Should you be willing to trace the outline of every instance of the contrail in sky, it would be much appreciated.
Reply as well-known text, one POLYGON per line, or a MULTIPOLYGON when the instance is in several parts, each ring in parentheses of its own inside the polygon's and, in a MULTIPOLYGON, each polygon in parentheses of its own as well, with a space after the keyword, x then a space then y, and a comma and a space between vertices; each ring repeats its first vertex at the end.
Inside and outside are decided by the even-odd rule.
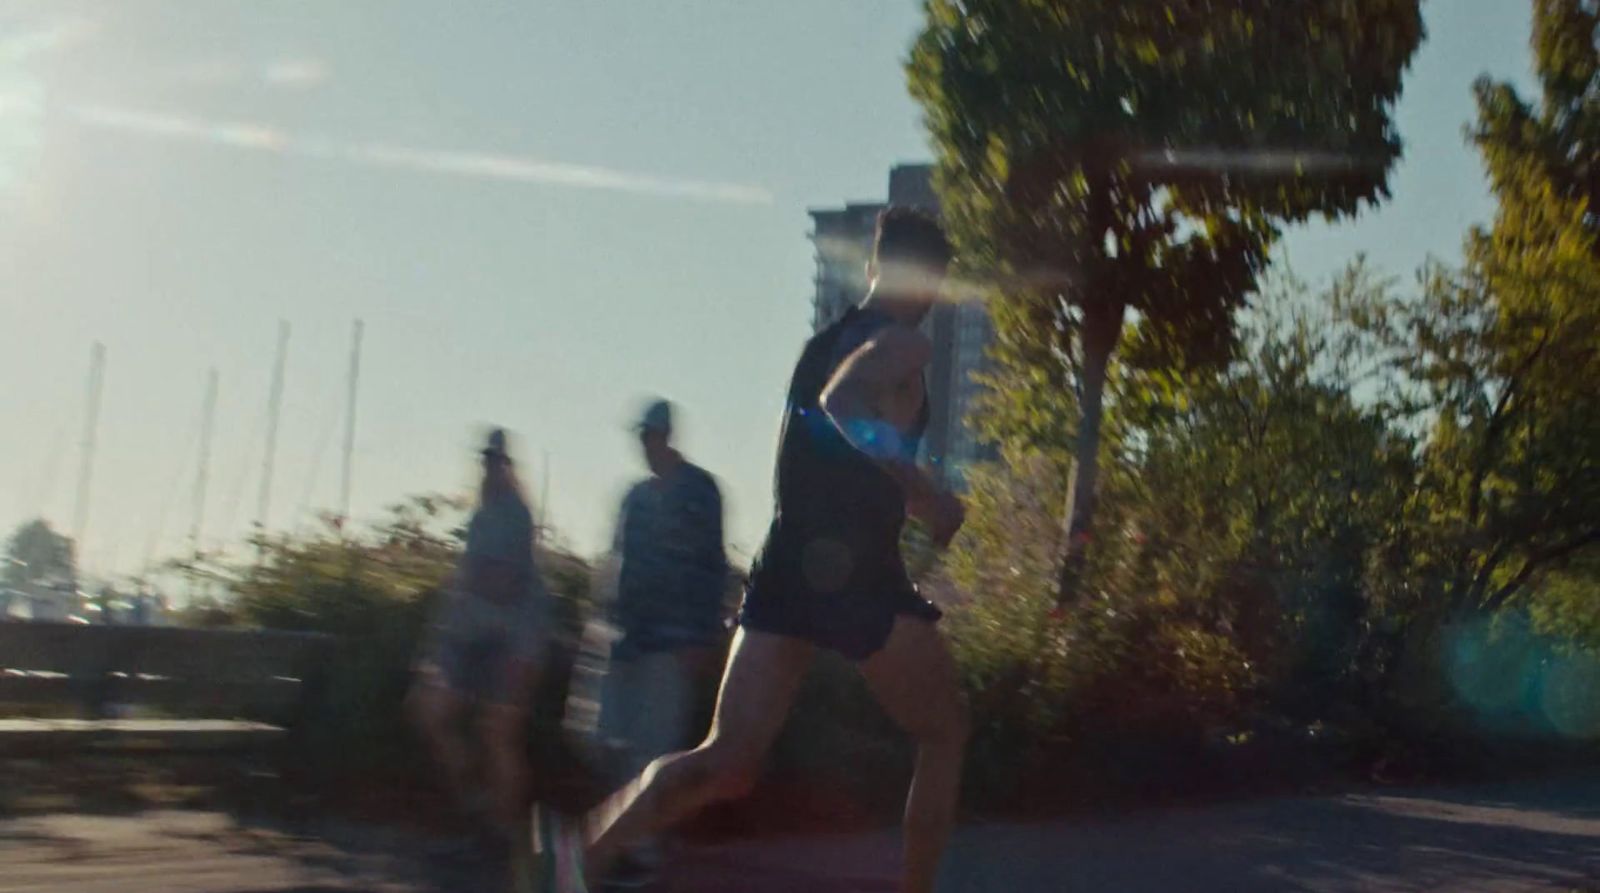
POLYGON ((32 57, 53 51, 89 35, 94 27, 89 21, 80 19, 69 19, 29 30, 19 31, 0 38, 0 63, 20 63, 32 57))
POLYGON ((202 143, 304 158, 334 160, 375 167, 428 173, 737 204, 771 204, 774 196, 762 187, 744 184, 665 177, 516 155, 472 151, 431 149, 372 142, 354 142, 292 134, 253 122, 233 122, 107 106, 87 105, 72 107, 67 114, 81 125, 145 136, 202 143))

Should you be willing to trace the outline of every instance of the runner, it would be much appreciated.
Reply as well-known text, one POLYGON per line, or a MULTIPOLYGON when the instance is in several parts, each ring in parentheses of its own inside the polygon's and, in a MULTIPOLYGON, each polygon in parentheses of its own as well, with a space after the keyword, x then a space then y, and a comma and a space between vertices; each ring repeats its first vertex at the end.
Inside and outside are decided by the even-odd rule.
POLYGON ((408 707, 464 810, 497 840, 508 839, 526 813, 530 779, 526 753, 529 710, 544 651, 548 595, 534 561, 534 523, 506 447, 505 431, 492 430, 481 453, 483 470, 479 502, 468 523, 464 553, 436 618, 408 699, 408 707), (473 707, 478 708, 476 749, 462 729, 473 707), (481 752, 484 772, 476 772, 481 752))
MULTIPOLYGON (((616 754, 614 784, 635 779, 654 759, 692 745, 691 726, 701 685, 714 670, 725 641, 724 606, 728 569, 724 548, 722 502, 717 484, 709 473, 685 459, 672 445, 673 411, 667 400, 650 402, 635 427, 650 475, 630 488, 623 502, 614 539, 614 552, 620 560, 615 599, 608 613, 621 638, 612 643, 602 689, 598 735, 606 751, 616 754)), ((662 862, 659 840, 647 839, 632 847, 611 873, 609 884, 621 888, 644 887, 662 862)))
POLYGON ((856 663, 885 711, 916 741, 916 764, 905 812, 903 891, 930 893, 954 819, 966 730, 965 712, 950 656, 935 624, 941 613, 912 586, 899 551, 899 534, 908 513, 925 521, 939 546, 947 545, 964 521, 960 502, 937 487, 913 461, 929 415, 923 375, 932 346, 916 328, 937 300, 951 252, 937 223, 909 209, 893 208, 881 214, 868 276, 873 286, 862 304, 807 342, 792 377, 777 461, 775 518, 752 573, 711 731, 699 748, 660 759, 580 823, 541 811, 539 837, 551 856, 549 882, 556 893, 585 891, 585 878, 603 875, 625 846, 686 817, 713 801, 742 796, 751 789, 817 647, 831 648, 856 663))

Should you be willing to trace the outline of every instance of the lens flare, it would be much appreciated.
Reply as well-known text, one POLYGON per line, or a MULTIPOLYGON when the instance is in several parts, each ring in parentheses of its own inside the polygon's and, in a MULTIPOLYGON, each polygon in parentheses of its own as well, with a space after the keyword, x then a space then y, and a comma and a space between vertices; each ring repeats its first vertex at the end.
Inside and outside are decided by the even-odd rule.
POLYGON ((1591 654, 1579 653, 1559 657, 1554 661, 1542 680, 1541 705, 1545 718, 1555 730, 1564 736, 1576 739, 1600 739, 1600 660, 1591 654))
POLYGON ((1459 699, 1473 710, 1478 722, 1496 731, 1514 734, 1554 735, 1574 739, 1600 739, 1600 657, 1536 632, 1524 617, 1509 616, 1463 624, 1447 632, 1444 659, 1449 679, 1459 699))
POLYGON ((71 109, 71 117, 84 126, 143 136, 200 143, 309 159, 334 160, 375 168, 677 198, 715 203, 770 204, 774 199, 769 191, 753 185, 655 176, 607 168, 512 155, 356 142, 292 134, 253 122, 219 121, 186 115, 115 107, 88 105, 71 109))
POLYGON ((1529 682, 1537 671, 1537 659, 1521 624, 1507 623, 1496 629, 1487 622, 1474 622, 1458 627, 1448 634, 1447 656, 1450 679, 1458 696, 1485 718, 1502 717, 1514 713, 1525 704, 1529 691, 1529 682))

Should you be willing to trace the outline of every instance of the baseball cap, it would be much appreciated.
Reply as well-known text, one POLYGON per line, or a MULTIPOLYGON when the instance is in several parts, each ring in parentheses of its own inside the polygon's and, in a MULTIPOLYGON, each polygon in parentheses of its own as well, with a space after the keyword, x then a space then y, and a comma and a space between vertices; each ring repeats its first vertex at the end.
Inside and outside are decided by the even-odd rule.
POLYGON ((657 399, 649 403, 633 426, 633 430, 638 432, 651 431, 666 433, 672 431, 672 413, 671 404, 663 399, 657 399))
POLYGON ((507 458, 507 436, 505 430, 500 428, 494 428, 488 434, 485 445, 481 452, 484 457, 492 457, 507 458))

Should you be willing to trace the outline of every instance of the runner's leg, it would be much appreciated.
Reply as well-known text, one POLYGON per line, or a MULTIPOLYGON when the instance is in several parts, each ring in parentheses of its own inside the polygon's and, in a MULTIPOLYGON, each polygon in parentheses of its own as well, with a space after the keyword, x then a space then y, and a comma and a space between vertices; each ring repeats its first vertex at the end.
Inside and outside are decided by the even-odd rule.
POLYGON ((484 705, 479 721, 481 740, 486 751, 489 781, 495 809, 495 818, 505 829, 513 828, 526 813, 531 782, 528 760, 530 706, 539 676, 539 665, 528 660, 510 659, 506 661, 504 686, 495 702, 484 705))
POLYGON ((762 761, 781 728, 814 653, 814 645, 794 638, 740 629, 734 640, 723 679, 712 727, 705 741, 695 749, 654 760, 639 778, 612 796, 592 814, 587 859, 590 877, 599 877, 625 846, 670 826, 714 801, 747 795, 759 774, 762 761))
POLYGON ((859 664, 871 691, 889 715, 913 738, 916 746, 916 762, 904 817, 904 862, 902 893, 932 893, 941 857, 954 825, 968 725, 966 710, 951 657, 933 621, 902 614, 897 619, 885 646, 859 664))
POLYGON ((420 731, 432 754, 444 770, 453 795, 463 804, 469 804, 474 796, 471 751, 461 726, 471 703, 468 698, 450 688, 436 666, 425 663, 418 671, 417 679, 407 697, 407 712, 420 731))

